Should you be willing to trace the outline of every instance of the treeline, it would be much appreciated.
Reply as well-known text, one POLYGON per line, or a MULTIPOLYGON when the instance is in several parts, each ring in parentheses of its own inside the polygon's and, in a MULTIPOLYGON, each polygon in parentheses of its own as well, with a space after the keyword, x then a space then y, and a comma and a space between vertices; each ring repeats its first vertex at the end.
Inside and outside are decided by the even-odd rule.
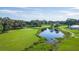
POLYGON ((24 27, 25 25, 26 27, 26 22, 22 20, 17 20, 11 19, 8 17, 1 18, 0 16, 0 33, 6 32, 6 31, 14 29, 20 29, 24 27))
POLYGON ((72 25, 79 25, 79 20, 77 19, 69 18, 66 20, 66 25, 67 23, 68 27, 72 25))
POLYGON ((45 20, 42 21, 38 20, 33 20, 29 21, 19 20, 12 19, 8 17, 2 17, 4 18, 0 17, 0 33, 2 33, 6 32, 10 30, 21 29, 25 27, 40 27, 44 24, 48 24, 49 23, 45 20))
POLYGON ((45 24, 50 25, 51 25, 51 27, 54 25, 56 25, 56 27, 60 25, 68 25, 69 26, 75 24, 79 24, 79 20, 75 19, 69 18, 65 21, 53 21, 39 20, 34 20, 28 21, 18 20, 12 19, 8 17, 2 17, 4 18, 0 17, 0 33, 6 32, 6 31, 14 29, 21 29, 25 27, 41 27, 43 25, 47 25, 45 24))
POLYGON ((27 20, 27 24, 26 22, 27 26, 32 27, 41 27, 44 23, 45 25, 48 24, 46 20, 32 20, 28 22, 27 20), (29 23, 29 24, 28 25, 28 23, 29 23))
POLYGON ((49 21, 51 22, 48 21, 49 24, 53 24, 66 25, 70 26, 73 25, 79 25, 79 19, 67 18, 66 21, 49 21))

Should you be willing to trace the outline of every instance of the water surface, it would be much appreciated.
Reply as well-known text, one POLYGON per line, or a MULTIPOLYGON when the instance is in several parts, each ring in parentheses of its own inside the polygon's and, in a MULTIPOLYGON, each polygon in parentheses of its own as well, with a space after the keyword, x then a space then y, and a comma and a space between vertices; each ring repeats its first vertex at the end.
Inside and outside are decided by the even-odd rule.
POLYGON ((50 41, 51 43, 51 39, 53 41, 57 38, 62 38, 64 35, 64 33, 60 31, 57 32, 54 30, 51 31, 51 30, 47 28, 47 29, 40 33, 39 36, 43 37, 47 39, 47 41, 50 41))

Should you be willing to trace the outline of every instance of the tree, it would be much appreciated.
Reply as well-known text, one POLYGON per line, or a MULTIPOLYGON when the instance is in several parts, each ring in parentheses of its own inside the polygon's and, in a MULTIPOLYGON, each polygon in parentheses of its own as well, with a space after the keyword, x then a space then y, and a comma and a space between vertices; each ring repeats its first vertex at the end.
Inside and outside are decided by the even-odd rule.
POLYGON ((8 17, 4 17, 3 19, 2 17, 2 21, 3 31, 2 32, 8 31, 9 29, 9 25, 10 27, 9 22, 10 18, 8 17))
POLYGON ((33 20, 30 22, 32 27, 41 27, 41 21, 37 20, 33 20))
MULTIPOLYGON (((11 19, 8 17, 1 18, 0 16, 0 29, 2 28, 2 33, 3 32, 5 32, 9 30, 14 29, 22 28, 26 26, 26 22, 22 20, 17 20, 11 19)), ((1 31, 1 30, 0 30, 0 31, 1 31)))
POLYGON ((1 21, 0 22, 0 33, 2 33, 3 29, 3 27, 1 21))
POLYGON ((42 19, 41 24, 47 24, 49 23, 45 20, 43 20, 42 19))
POLYGON ((66 21, 66 23, 68 26, 69 27, 72 25, 76 24, 76 19, 74 19, 68 18, 66 21))

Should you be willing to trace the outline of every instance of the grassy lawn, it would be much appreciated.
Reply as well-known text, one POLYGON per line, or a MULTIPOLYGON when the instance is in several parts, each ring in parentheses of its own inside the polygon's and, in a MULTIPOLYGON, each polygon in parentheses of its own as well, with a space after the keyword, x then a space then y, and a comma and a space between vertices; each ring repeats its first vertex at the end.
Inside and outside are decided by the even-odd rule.
POLYGON ((53 49, 53 45, 51 44, 44 43, 40 43, 36 45, 35 45, 31 48, 30 48, 27 50, 34 51, 52 51, 53 49))
POLYGON ((32 46, 34 47, 30 49, 27 50, 37 50, 35 51, 44 50, 42 51, 47 50, 51 48, 49 48, 51 45, 44 43, 40 43, 36 45, 33 44, 36 42, 40 42, 38 41, 42 42, 45 41, 41 39, 43 38, 40 38, 37 36, 36 35, 39 30, 39 29, 49 27, 49 25, 44 25, 41 27, 29 28, 19 29, 15 30, 11 30, 5 33, 1 34, 0 35, 0 51, 18 51, 25 50, 25 48, 30 48, 28 47, 32 46), (34 45, 35 46, 33 46, 33 45, 34 45), (41 48, 42 48, 42 49, 41 50, 41 48))
POLYGON ((24 48, 28 47, 33 44, 33 42, 39 41, 38 40, 39 38, 35 35, 38 30, 39 29, 27 28, 23 28, 25 29, 13 30, 12 30, 6 33, 0 34, 0 50, 10 50, 8 51, 13 50, 14 51, 15 50, 19 50, 17 51, 21 50, 24 50, 24 48))
POLYGON ((68 32, 71 33, 70 37, 63 38, 67 40, 63 40, 63 42, 59 44, 59 46, 58 50, 65 51, 79 51, 79 46, 78 48, 79 44, 79 30, 76 30, 72 29, 72 30, 67 28, 66 26, 61 26, 61 30, 62 28, 63 30, 68 32))
MULTIPOLYGON (((25 48, 31 47, 28 49, 26 50, 33 51, 45 51, 52 50, 53 49, 53 45, 45 43, 42 39, 42 38, 37 37, 36 34, 37 33, 39 29, 44 28, 51 27, 48 25, 44 25, 41 27, 31 28, 27 28, 15 30, 11 30, 6 33, 0 34, 0 50, 3 51, 18 51, 25 50, 25 48), (34 45, 34 42, 38 42, 38 43, 34 45), (39 41, 41 42, 43 43, 39 43, 39 41)), ((67 28, 67 26, 60 26, 60 30, 61 30, 65 33, 65 37, 63 38, 62 42, 58 44, 57 52, 58 51, 79 51, 79 46, 78 48, 79 44, 79 30, 72 30, 67 28)))
POLYGON ((65 41, 61 43, 58 49, 58 50, 63 51, 79 51, 79 39, 75 38, 71 38, 67 40, 63 40, 65 41))

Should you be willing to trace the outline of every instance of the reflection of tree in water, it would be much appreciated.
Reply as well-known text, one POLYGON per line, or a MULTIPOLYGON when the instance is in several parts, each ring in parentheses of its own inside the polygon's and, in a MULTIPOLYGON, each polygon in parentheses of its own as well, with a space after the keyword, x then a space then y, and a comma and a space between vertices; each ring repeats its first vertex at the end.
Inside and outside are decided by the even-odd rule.
POLYGON ((59 30, 58 29, 54 29, 56 33, 59 33, 59 30))

